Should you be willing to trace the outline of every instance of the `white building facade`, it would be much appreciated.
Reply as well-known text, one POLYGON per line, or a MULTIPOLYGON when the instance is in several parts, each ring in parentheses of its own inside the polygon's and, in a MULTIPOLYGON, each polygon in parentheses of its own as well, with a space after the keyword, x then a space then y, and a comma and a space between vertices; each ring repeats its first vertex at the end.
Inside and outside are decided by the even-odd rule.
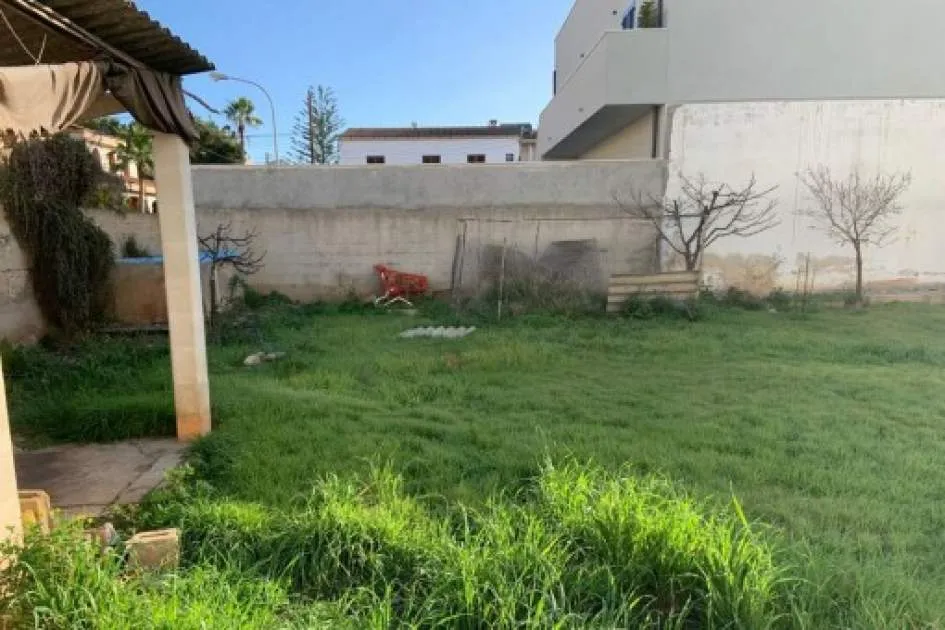
POLYGON ((339 139, 340 165, 384 164, 401 165, 469 164, 486 163, 493 164, 529 161, 537 158, 536 140, 532 125, 526 123, 518 124, 495 124, 469 127, 349 128, 339 139))
POLYGON ((827 166, 840 178, 857 169, 864 174, 910 172, 914 183, 903 197, 897 240, 886 247, 866 251, 866 280, 875 289, 945 284, 945 264, 936 250, 945 235, 945 193, 936 182, 945 165, 945 75, 935 68, 945 49, 935 26, 945 20, 945 3, 915 0, 898 3, 894 12, 881 0, 828 0, 802 5, 753 0, 663 0, 657 3, 658 27, 624 29, 630 0, 578 0, 556 40, 555 85, 553 98, 540 117, 538 151, 546 159, 668 159, 671 173, 666 193, 671 198, 679 193, 679 173, 737 185, 755 175, 761 185, 776 186, 781 225, 759 236, 718 242, 707 255, 704 266, 706 279, 721 286, 735 284, 761 292, 779 287, 793 289, 801 272, 812 274, 815 289, 846 288, 853 282, 853 252, 822 236, 802 212, 812 203, 796 175, 806 169, 827 166))

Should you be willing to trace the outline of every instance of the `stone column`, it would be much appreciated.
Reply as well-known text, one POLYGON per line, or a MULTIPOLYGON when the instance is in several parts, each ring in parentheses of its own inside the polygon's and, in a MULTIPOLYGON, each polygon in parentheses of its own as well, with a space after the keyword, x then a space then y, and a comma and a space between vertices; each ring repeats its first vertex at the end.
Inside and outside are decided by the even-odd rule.
POLYGON ((171 353, 178 440, 190 441, 210 432, 211 426, 204 320, 195 215, 188 147, 177 135, 154 133, 154 160, 170 332, 171 353))
POLYGON ((19 541, 22 534, 21 518, 13 455, 13 446, 9 423, 5 390, 2 372, 2 366, 0 366, 0 539, 5 540, 13 539, 19 541))

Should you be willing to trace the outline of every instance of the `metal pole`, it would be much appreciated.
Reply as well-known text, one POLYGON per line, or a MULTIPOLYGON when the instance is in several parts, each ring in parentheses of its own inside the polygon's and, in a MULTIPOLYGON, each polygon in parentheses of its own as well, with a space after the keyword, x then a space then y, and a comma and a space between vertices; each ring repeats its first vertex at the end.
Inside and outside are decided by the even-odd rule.
POLYGON ((498 292, 497 317, 497 321, 501 321, 502 316, 504 293, 506 262, 507 238, 503 240, 503 245, 501 255, 500 274, 498 292))
POLYGON ((269 102, 271 111, 271 118, 273 133, 273 148, 275 160, 275 165, 279 164, 278 134, 277 130, 276 113, 273 99, 267 90, 257 82, 224 74, 219 80, 228 80, 248 84, 254 86, 263 92, 269 102))

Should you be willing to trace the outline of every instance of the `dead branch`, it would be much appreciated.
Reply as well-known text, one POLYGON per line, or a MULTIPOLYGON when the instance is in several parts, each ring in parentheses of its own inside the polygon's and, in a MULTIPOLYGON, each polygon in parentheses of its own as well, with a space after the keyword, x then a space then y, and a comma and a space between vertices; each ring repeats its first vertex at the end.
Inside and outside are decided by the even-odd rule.
POLYGON ((816 169, 810 169, 797 175, 809 192, 815 204, 801 212, 814 220, 833 238, 844 244, 857 242, 863 245, 883 246, 897 231, 897 226, 888 223, 891 219, 901 214, 903 208, 899 204, 899 199, 911 185, 912 177, 908 172, 886 174, 879 173, 871 177, 865 177, 856 169, 843 179, 835 178, 828 167, 822 166, 816 169))
POLYGON ((258 237, 258 233, 255 227, 241 235, 234 235, 231 221, 218 225, 214 232, 202 237, 198 236, 199 247, 210 256, 210 273, 209 277, 210 301, 210 323, 212 328, 218 318, 219 305, 218 300, 217 280, 218 270, 224 266, 229 266, 241 275, 253 275, 262 269, 266 252, 258 253, 253 248, 254 242, 258 237))
POLYGON ((912 177, 909 172, 881 173, 868 177, 855 170, 843 178, 834 177, 829 167, 821 166, 798 174, 798 178, 808 191, 813 203, 800 212, 811 219, 826 235, 841 244, 850 246, 854 249, 856 270, 856 295, 858 302, 863 300, 863 249, 868 246, 881 247, 889 243, 898 231, 898 225, 892 222, 904 210, 898 201, 911 185, 912 177))
POLYGON ((244 275, 253 275, 262 269, 266 252, 257 254, 253 248, 253 244, 258 237, 258 233, 255 227, 240 236, 235 236, 232 232, 232 222, 219 225, 213 233, 203 237, 198 237, 200 248, 211 256, 211 264, 217 262, 216 266, 229 265, 236 271, 244 275))
POLYGON ((637 218, 647 220, 656 231, 660 239, 684 259, 687 270, 697 270, 701 265, 704 252, 718 240, 730 237, 748 238, 777 226, 780 221, 776 213, 777 201, 770 198, 778 187, 760 189, 754 174, 745 186, 737 189, 727 184, 710 183, 703 174, 694 180, 680 174, 680 194, 674 198, 660 198, 635 191, 631 193, 631 202, 625 203, 615 192, 614 199, 620 209, 637 218))

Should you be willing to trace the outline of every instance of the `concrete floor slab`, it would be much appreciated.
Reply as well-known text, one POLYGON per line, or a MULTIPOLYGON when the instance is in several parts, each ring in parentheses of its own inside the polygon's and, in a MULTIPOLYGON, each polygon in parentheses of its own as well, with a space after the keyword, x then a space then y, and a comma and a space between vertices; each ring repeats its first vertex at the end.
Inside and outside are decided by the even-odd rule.
POLYGON ((22 489, 42 489, 50 495, 53 507, 68 514, 96 516, 110 505, 136 503, 149 491, 161 483, 166 471, 180 464, 186 445, 173 440, 135 440, 110 444, 68 445, 15 453, 15 461, 18 487, 22 489))

